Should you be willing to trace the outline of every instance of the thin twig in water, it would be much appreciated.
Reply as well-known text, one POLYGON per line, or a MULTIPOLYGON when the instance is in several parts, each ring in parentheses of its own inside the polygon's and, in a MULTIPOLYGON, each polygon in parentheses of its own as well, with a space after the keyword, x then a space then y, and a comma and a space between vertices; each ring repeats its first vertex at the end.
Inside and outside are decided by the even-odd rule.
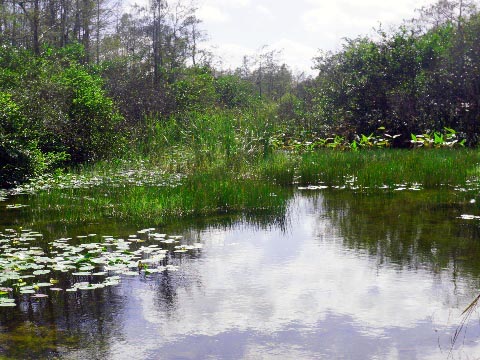
POLYGON ((452 341, 452 344, 449 353, 448 358, 450 358, 452 354, 453 349, 457 340, 459 336, 466 324, 468 320, 477 307, 478 304, 480 300, 480 293, 469 305, 462 313, 461 316, 463 317, 461 322, 460 324, 455 331, 452 341))

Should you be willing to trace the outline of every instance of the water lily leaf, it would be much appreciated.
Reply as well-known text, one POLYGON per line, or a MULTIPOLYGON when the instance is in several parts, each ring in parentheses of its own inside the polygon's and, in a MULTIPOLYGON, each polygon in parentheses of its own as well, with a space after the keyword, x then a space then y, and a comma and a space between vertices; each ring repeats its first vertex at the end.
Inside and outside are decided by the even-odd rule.
POLYGON ((36 294, 30 297, 33 298, 46 298, 49 296, 45 294, 37 293, 39 294, 36 294))
POLYGON ((51 270, 47 269, 43 270, 37 270, 33 272, 33 275, 40 275, 47 274, 51 272, 51 270))
POLYGON ((0 298, 0 303, 11 303, 15 302, 15 299, 9 298, 0 298))
POLYGON ((88 266, 83 266, 79 268, 80 273, 81 272, 84 272, 92 270, 96 267, 90 265, 88 266))
POLYGON ((36 291, 32 289, 21 289, 20 292, 20 294, 34 294, 36 291))
POLYGON ((137 276, 138 274, 138 272, 132 271, 126 271, 122 272, 123 275, 130 276, 137 276))
POLYGON ((83 272, 77 272, 71 274, 74 276, 89 276, 92 274, 89 272, 85 271, 83 272))
POLYGON ((42 283, 38 283, 33 286, 42 287, 49 287, 53 285, 50 283, 40 282, 42 283))

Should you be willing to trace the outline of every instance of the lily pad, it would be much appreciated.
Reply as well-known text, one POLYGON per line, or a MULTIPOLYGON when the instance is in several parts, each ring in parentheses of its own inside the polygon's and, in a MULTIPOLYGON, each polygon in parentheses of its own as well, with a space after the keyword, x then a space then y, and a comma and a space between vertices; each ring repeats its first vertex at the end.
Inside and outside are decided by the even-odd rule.
POLYGON ((11 302, 12 303, 1 302, 0 305, 0 307, 15 307, 16 305, 15 303, 11 302))
POLYGON ((47 294, 43 294, 40 293, 36 294, 30 297, 33 298, 47 298, 48 296, 47 294))
POLYGON ((34 294, 36 291, 32 289, 21 289, 20 292, 20 294, 34 294))
POLYGON ((40 287, 51 287, 52 285, 51 283, 41 282, 42 283, 38 283, 33 286, 40 287))
POLYGON ((40 275, 47 274, 51 272, 51 270, 46 269, 44 270, 35 270, 33 273, 33 275, 40 275))

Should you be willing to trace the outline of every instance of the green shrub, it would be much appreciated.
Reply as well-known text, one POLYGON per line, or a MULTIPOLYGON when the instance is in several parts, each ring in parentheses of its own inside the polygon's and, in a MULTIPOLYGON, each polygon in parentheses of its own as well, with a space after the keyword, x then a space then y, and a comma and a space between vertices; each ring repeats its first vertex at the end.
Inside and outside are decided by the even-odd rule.
POLYGON ((234 75, 225 75, 216 79, 215 84, 215 90, 220 104, 228 108, 244 108, 250 106, 255 103, 256 99, 253 95, 256 92, 251 84, 234 75))
POLYGON ((105 158, 115 150, 121 140, 118 135, 117 128, 123 117, 116 111, 113 101, 108 97, 102 88, 103 82, 100 77, 90 74, 83 66, 76 64, 66 69, 60 76, 59 83, 65 87, 68 93, 66 98, 68 113, 68 122, 58 124, 58 130, 62 135, 69 154, 74 162, 81 162, 105 158))
POLYGON ((216 96, 214 84, 214 78, 210 72, 204 69, 193 68, 185 73, 181 79, 173 84, 173 90, 177 111, 203 111, 214 106, 216 101, 216 96))
POLYGON ((18 104, 13 101, 11 94, 0 91, 0 186, 5 187, 24 181, 29 177, 37 175, 50 170, 64 161, 68 159, 68 155, 63 152, 51 152, 43 153, 38 146, 38 142, 32 135, 35 133, 30 132, 26 118, 18 104))
POLYGON ((72 50, 66 48, 59 50, 46 49, 41 56, 35 56, 27 51, 5 47, 0 48, 0 185, 6 186, 53 169, 64 164, 67 159, 72 163, 79 163, 108 157, 121 149, 122 135, 118 130, 122 119, 113 102, 104 92, 102 79, 87 67, 78 63, 80 47, 74 46, 72 50))

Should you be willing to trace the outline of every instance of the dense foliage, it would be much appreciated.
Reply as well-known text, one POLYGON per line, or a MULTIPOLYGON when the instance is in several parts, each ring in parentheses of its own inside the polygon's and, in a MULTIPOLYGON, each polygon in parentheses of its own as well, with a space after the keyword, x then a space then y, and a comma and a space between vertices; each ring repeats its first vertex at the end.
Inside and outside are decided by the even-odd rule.
POLYGON ((4 46, 0 51, 0 119, 0 179, 3 186, 34 176, 63 164, 72 164, 104 158, 119 148, 121 137, 117 130, 123 119, 103 89, 103 80, 86 66, 79 64, 77 58, 77 48, 65 48, 57 52, 47 49, 38 57, 28 51, 4 46))
POLYGON ((106 0, 60 1, 33 0, 26 2, 1 2, 0 16, 0 186, 6 186, 65 165, 79 164, 120 155, 125 147, 138 149, 140 155, 166 152, 167 148, 181 144, 193 150, 202 161, 211 161, 268 156, 277 148, 303 152, 322 147, 356 151, 371 147, 438 147, 460 145, 476 146, 480 140, 480 17, 473 1, 442 0, 428 8, 420 9, 418 18, 388 33, 379 28, 375 37, 361 37, 346 40, 342 49, 335 53, 324 53, 315 59, 316 78, 296 77, 280 60, 280 52, 263 47, 253 56, 244 58, 242 66, 232 71, 217 70, 213 64, 213 55, 199 45, 205 38, 194 6, 177 1, 155 0, 146 7, 135 6, 112 22, 112 4, 106 0))
POLYGON ((309 88, 313 96, 307 107, 307 115, 316 119, 315 125, 328 125, 331 130, 351 138, 358 133, 368 134, 383 126, 393 133, 403 135, 396 144, 404 147, 412 134, 440 130, 445 127, 454 128, 465 137, 470 145, 475 145, 479 142, 480 89, 480 13, 472 12, 469 16, 440 18, 435 27, 419 28, 405 25, 389 35, 378 30, 379 40, 362 37, 347 41, 340 53, 326 54, 316 59, 316 67, 320 73, 309 88))

